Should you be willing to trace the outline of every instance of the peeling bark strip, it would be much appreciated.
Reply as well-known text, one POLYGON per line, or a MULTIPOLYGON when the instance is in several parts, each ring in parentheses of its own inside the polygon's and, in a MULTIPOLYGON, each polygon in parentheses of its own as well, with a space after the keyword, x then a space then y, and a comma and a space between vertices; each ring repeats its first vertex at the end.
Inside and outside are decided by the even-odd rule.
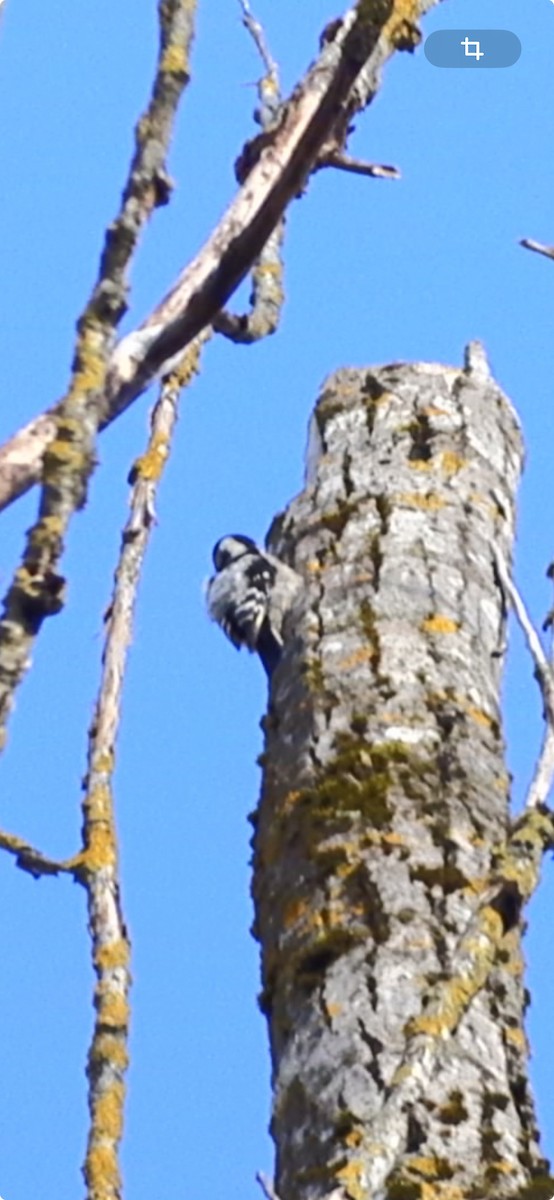
POLYGON ((273 1134, 277 1147, 276 1191, 281 1200, 370 1200, 478 1200, 545 1196, 547 1166, 541 1156, 527 1073, 519 904, 489 902, 489 890, 508 831, 509 781, 504 764, 499 699, 505 612, 490 549, 495 543, 509 561, 514 533, 514 498, 523 456, 516 414, 490 375, 480 346, 468 346, 464 370, 426 363, 337 372, 324 386, 312 422, 305 489, 273 527, 270 546, 305 574, 307 589, 303 611, 293 614, 286 658, 276 677, 267 723, 262 798, 256 819, 254 896, 263 963, 262 1005, 268 1017, 274 1076, 273 1134), (482 893, 488 901, 476 923, 471 923, 482 893), (410 1073, 404 1103, 393 1102, 410 1073))

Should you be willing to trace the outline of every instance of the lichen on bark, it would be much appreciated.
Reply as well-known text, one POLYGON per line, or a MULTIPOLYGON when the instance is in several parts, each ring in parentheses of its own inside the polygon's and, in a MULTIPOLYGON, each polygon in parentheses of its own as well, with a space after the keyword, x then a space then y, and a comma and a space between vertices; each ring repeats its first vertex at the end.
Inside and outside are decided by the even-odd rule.
MULTIPOLYGON (((256 931, 262 945, 262 1005, 269 1023, 274 1089, 272 1128, 277 1150, 276 1190, 281 1200, 374 1197, 372 1168, 379 1153, 372 1130, 401 1068, 407 1040, 429 987, 446 974, 509 830, 509 777, 505 766, 499 693, 504 652, 505 604, 494 570, 493 543, 510 560, 514 534, 515 494, 524 455, 519 424, 509 401, 492 378, 480 346, 471 344, 462 369, 425 363, 339 371, 325 383, 311 421, 305 488, 270 530, 270 547, 302 572, 307 587, 290 619, 284 660, 274 679, 267 720, 262 797, 254 821, 256 931)), ((451 989, 457 1019, 437 1035, 441 1042, 433 1072, 408 1111, 395 1112, 397 1155, 382 1192, 390 1200, 463 1200, 520 1196, 546 1182, 527 1071, 520 915, 501 932, 501 949, 468 1007, 451 989)))

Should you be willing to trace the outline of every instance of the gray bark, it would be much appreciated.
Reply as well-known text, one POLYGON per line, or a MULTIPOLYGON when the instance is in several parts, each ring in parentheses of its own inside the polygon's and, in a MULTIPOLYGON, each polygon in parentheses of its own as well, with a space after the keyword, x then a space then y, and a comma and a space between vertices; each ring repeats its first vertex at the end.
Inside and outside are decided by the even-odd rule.
POLYGON ((464 370, 430 363, 339 371, 324 384, 312 418, 305 489, 271 527, 270 548, 303 574, 307 587, 290 619, 284 660, 274 679, 265 729, 264 778, 254 837, 256 930, 262 946, 263 1006, 269 1023, 274 1091, 272 1130, 277 1150, 276 1190, 281 1200, 387 1197, 392 1200, 478 1200, 485 1197, 545 1197, 547 1185, 528 1080, 519 911, 507 925, 501 953, 483 986, 450 1034, 438 1039, 436 1056, 409 1105, 391 1106, 389 1168, 376 1174, 378 1117, 397 1082, 411 1020, 421 1013, 423 992, 448 972, 508 827, 510 784, 504 761, 499 694, 504 651, 505 609, 490 550, 494 542, 510 562, 514 531, 515 496, 523 455, 519 424, 510 403, 490 375, 484 352, 477 342, 467 348, 464 370))

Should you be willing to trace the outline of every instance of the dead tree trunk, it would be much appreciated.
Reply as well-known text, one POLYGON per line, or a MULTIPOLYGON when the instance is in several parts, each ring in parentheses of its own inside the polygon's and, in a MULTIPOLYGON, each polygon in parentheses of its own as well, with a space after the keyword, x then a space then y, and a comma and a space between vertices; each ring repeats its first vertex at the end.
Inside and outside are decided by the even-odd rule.
POLYGON ((270 546, 302 572, 307 582, 301 610, 292 614, 285 660, 275 677, 266 729, 262 799, 256 819, 254 895, 263 969, 262 1005, 269 1022, 274 1090, 272 1129, 277 1149, 276 1190, 281 1200, 367 1199, 444 1200, 545 1196, 547 1166, 541 1156, 527 1070, 519 906, 503 901, 500 949, 483 982, 455 987, 456 958, 508 830, 510 785, 504 761, 499 696, 505 637, 505 605, 494 567, 493 544, 510 560, 514 531, 514 498, 522 462, 522 439, 514 410, 492 378, 481 346, 468 346, 464 370, 429 363, 339 371, 324 385, 312 422, 305 489, 273 526, 270 546), (451 1017, 425 1026, 434 1053, 413 1072, 410 1102, 392 1103, 407 1069, 406 1053, 430 989, 449 976, 451 1017))

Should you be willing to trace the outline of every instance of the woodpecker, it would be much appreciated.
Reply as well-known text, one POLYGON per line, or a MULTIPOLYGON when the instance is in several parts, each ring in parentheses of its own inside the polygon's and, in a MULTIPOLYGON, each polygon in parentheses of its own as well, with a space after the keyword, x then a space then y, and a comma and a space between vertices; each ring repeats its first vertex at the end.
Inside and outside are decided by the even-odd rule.
POLYGON ((273 555, 261 550, 251 538, 236 533, 220 538, 214 547, 212 556, 216 574, 208 582, 206 595, 209 617, 220 625, 226 635, 238 650, 244 645, 252 652, 257 652, 269 679, 280 661, 283 645, 282 631, 284 619, 301 589, 302 580, 296 572, 273 555))

